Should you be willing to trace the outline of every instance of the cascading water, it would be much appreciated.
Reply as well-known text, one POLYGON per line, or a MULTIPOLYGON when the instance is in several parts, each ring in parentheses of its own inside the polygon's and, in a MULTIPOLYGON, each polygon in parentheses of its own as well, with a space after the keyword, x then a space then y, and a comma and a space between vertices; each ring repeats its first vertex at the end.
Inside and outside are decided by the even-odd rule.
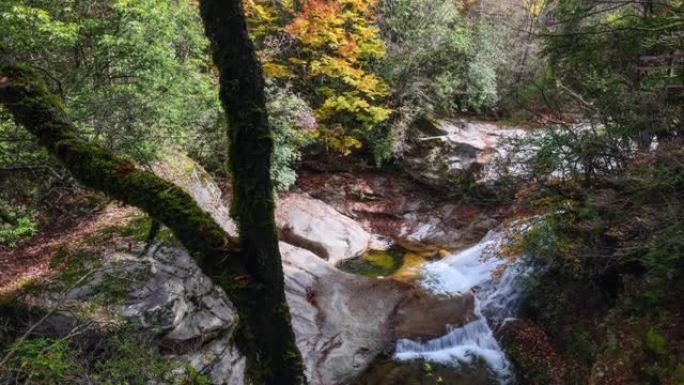
POLYGON ((410 360, 419 359, 449 365, 468 365, 479 359, 483 360, 501 384, 509 384, 513 379, 511 364, 495 338, 491 325, 499 325, 516 314, 522 292, 520 281, 528 272, 517 264, 511 264, 499 256, 497 252, 504 237, 501 232, 490 232, 480 243, 464 251, 447 257, 440 261, 427 264, 422 271, 423 278, 421 283, 427 290, 443 294, 458 294, 473 291, 475 299, 474 313, 477 320, 452 330, 447 335, 425 342, 418 342, 404 339, 397 342, 395 356, 398 360, 410 360))

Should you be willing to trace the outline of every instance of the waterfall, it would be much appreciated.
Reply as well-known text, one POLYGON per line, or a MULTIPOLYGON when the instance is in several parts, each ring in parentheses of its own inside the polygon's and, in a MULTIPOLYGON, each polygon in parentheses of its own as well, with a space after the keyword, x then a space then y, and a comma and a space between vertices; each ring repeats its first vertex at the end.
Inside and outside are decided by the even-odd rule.
POLYGON ((491 325, 499 325, 516 315, 522 292, 520 283, 522 278, 529 273, 529 269, 524 269, 517 263, 509 263, 497 254, 503 238, 502 232, 490 232, 486 237, 473 247, 435 262, 430 263, 423 267, 421 285, 432 292, 443 294, 461 294, 472 290, 475 298, 475 320, 463 326, 452 330, 444 336, 425 342, 420 342, 404 339, 398 341, 396 345, 395 358, 402 360, 422 359, 427 361, 456 366, 470 364, 477 360, 482 360, 497 377, 501 384, 509 384, 513 379, 511 364, 495 338, 491 325))

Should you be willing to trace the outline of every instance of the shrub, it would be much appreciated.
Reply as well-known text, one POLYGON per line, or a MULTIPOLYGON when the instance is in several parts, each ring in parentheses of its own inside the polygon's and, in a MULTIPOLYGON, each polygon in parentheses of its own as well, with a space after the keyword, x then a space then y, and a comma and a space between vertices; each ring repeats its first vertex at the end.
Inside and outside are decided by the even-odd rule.
POLYGON ((312 141, 312 131, 315 127, 316 122, 312 112, 307 103, 288 89, 279 88, 274 84, 269 82, 266 88, 267 100, 267 107, 274 140, 274 148, 272 156, 271 177, 277 190, 287 190, 296 182, 296 173, 293 166, 301 157, 301 148, 312 141))
POLYGON ((9 347, 15 350, 3 369, 10 369, 0 373, 0 381, 8 381, 2 383, 15 383, 49 385, 74 384, 125 385, 144 385, 152 383, 175 385, 211 385, 211 380, 196 370, 179 361, 163 357, 150 336, 126 324, 119 329, 112 332, 101 330, 95 332, 100 334, 82 337, 62 338, 45 337, 31 338, 15 342, 9 347))
POLYGON ((33 220, 28 217, 19 217, 14 224, 12 223, 0 223, 0 245, 3 245, 11 247, 15 247, 19 241, 33 235, 37 232, 37 225, 33 220))
POLYGON ((6 366, 19 368, 17 379, 21 379, 27 383, 34 383, 48 385, 55 385, 67 383, 73 383, 75 379, 79 377, 79 368, 76 358, 78 351, 70 347, 66 341, 60 339, 44 338, 35 338, 16 343, 10 347, 16 351, 6 366))

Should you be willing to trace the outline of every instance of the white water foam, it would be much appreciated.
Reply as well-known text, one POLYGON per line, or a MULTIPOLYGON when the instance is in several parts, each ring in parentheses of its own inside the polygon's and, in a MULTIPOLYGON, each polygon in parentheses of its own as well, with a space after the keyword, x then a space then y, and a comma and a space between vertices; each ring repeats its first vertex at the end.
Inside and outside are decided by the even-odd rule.
POLYGON ((395 358, 401 360, 410 360, 421 359, 432 362, 457 366, 470 364, 479 359, 485 362, 502 384, 510 383, 513 377, 511 364, 495 338, 490 324, 500 324, 515 316, 521 295, 520 278, 529 273, 520 269, 515 263, 506 266, 506 261, 500 258, 497 252, 504 236, 499 232, 490 232, 480 243, 464 251, 447 257, 440 261, 427 264, 422 270, 423 278, 421 284, 430 291, 442 294, 460 294, 470 291, 474 292, 475 302, 474 312, 476 320, 458 328, 451 330, 447 335, 425 342, 420 342, 404 339, 396 343, 395 358), (502 272, 497 277, 496 271, 502 272))

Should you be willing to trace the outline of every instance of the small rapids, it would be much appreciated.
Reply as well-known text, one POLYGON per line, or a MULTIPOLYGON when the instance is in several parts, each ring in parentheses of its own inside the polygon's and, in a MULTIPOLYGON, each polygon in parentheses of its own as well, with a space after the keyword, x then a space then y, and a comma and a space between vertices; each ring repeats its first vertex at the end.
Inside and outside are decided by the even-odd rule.
POLYGON ((509 263, 497 254, 503 238, 502 232, 490 232, 486 237, 473 247, 435 262, 430 263, 423 267, 421 284, 430 291, 442 294, 459 294, 472 291, 475 298, 474 312, 476 320, 453 330, 441 337, 424 342, 402 339, 396 343, 395 358, 399 360, 413 360, 420 359, 441 364, 456 366, 472 364, 479 360, 483 360, 502 385, 513 382, 513 374, 511 364, 495 338, 492 326, 500 325, 516 315, 522 295, 521 280, 530 271, 521 268, 517 263, 509 263))

